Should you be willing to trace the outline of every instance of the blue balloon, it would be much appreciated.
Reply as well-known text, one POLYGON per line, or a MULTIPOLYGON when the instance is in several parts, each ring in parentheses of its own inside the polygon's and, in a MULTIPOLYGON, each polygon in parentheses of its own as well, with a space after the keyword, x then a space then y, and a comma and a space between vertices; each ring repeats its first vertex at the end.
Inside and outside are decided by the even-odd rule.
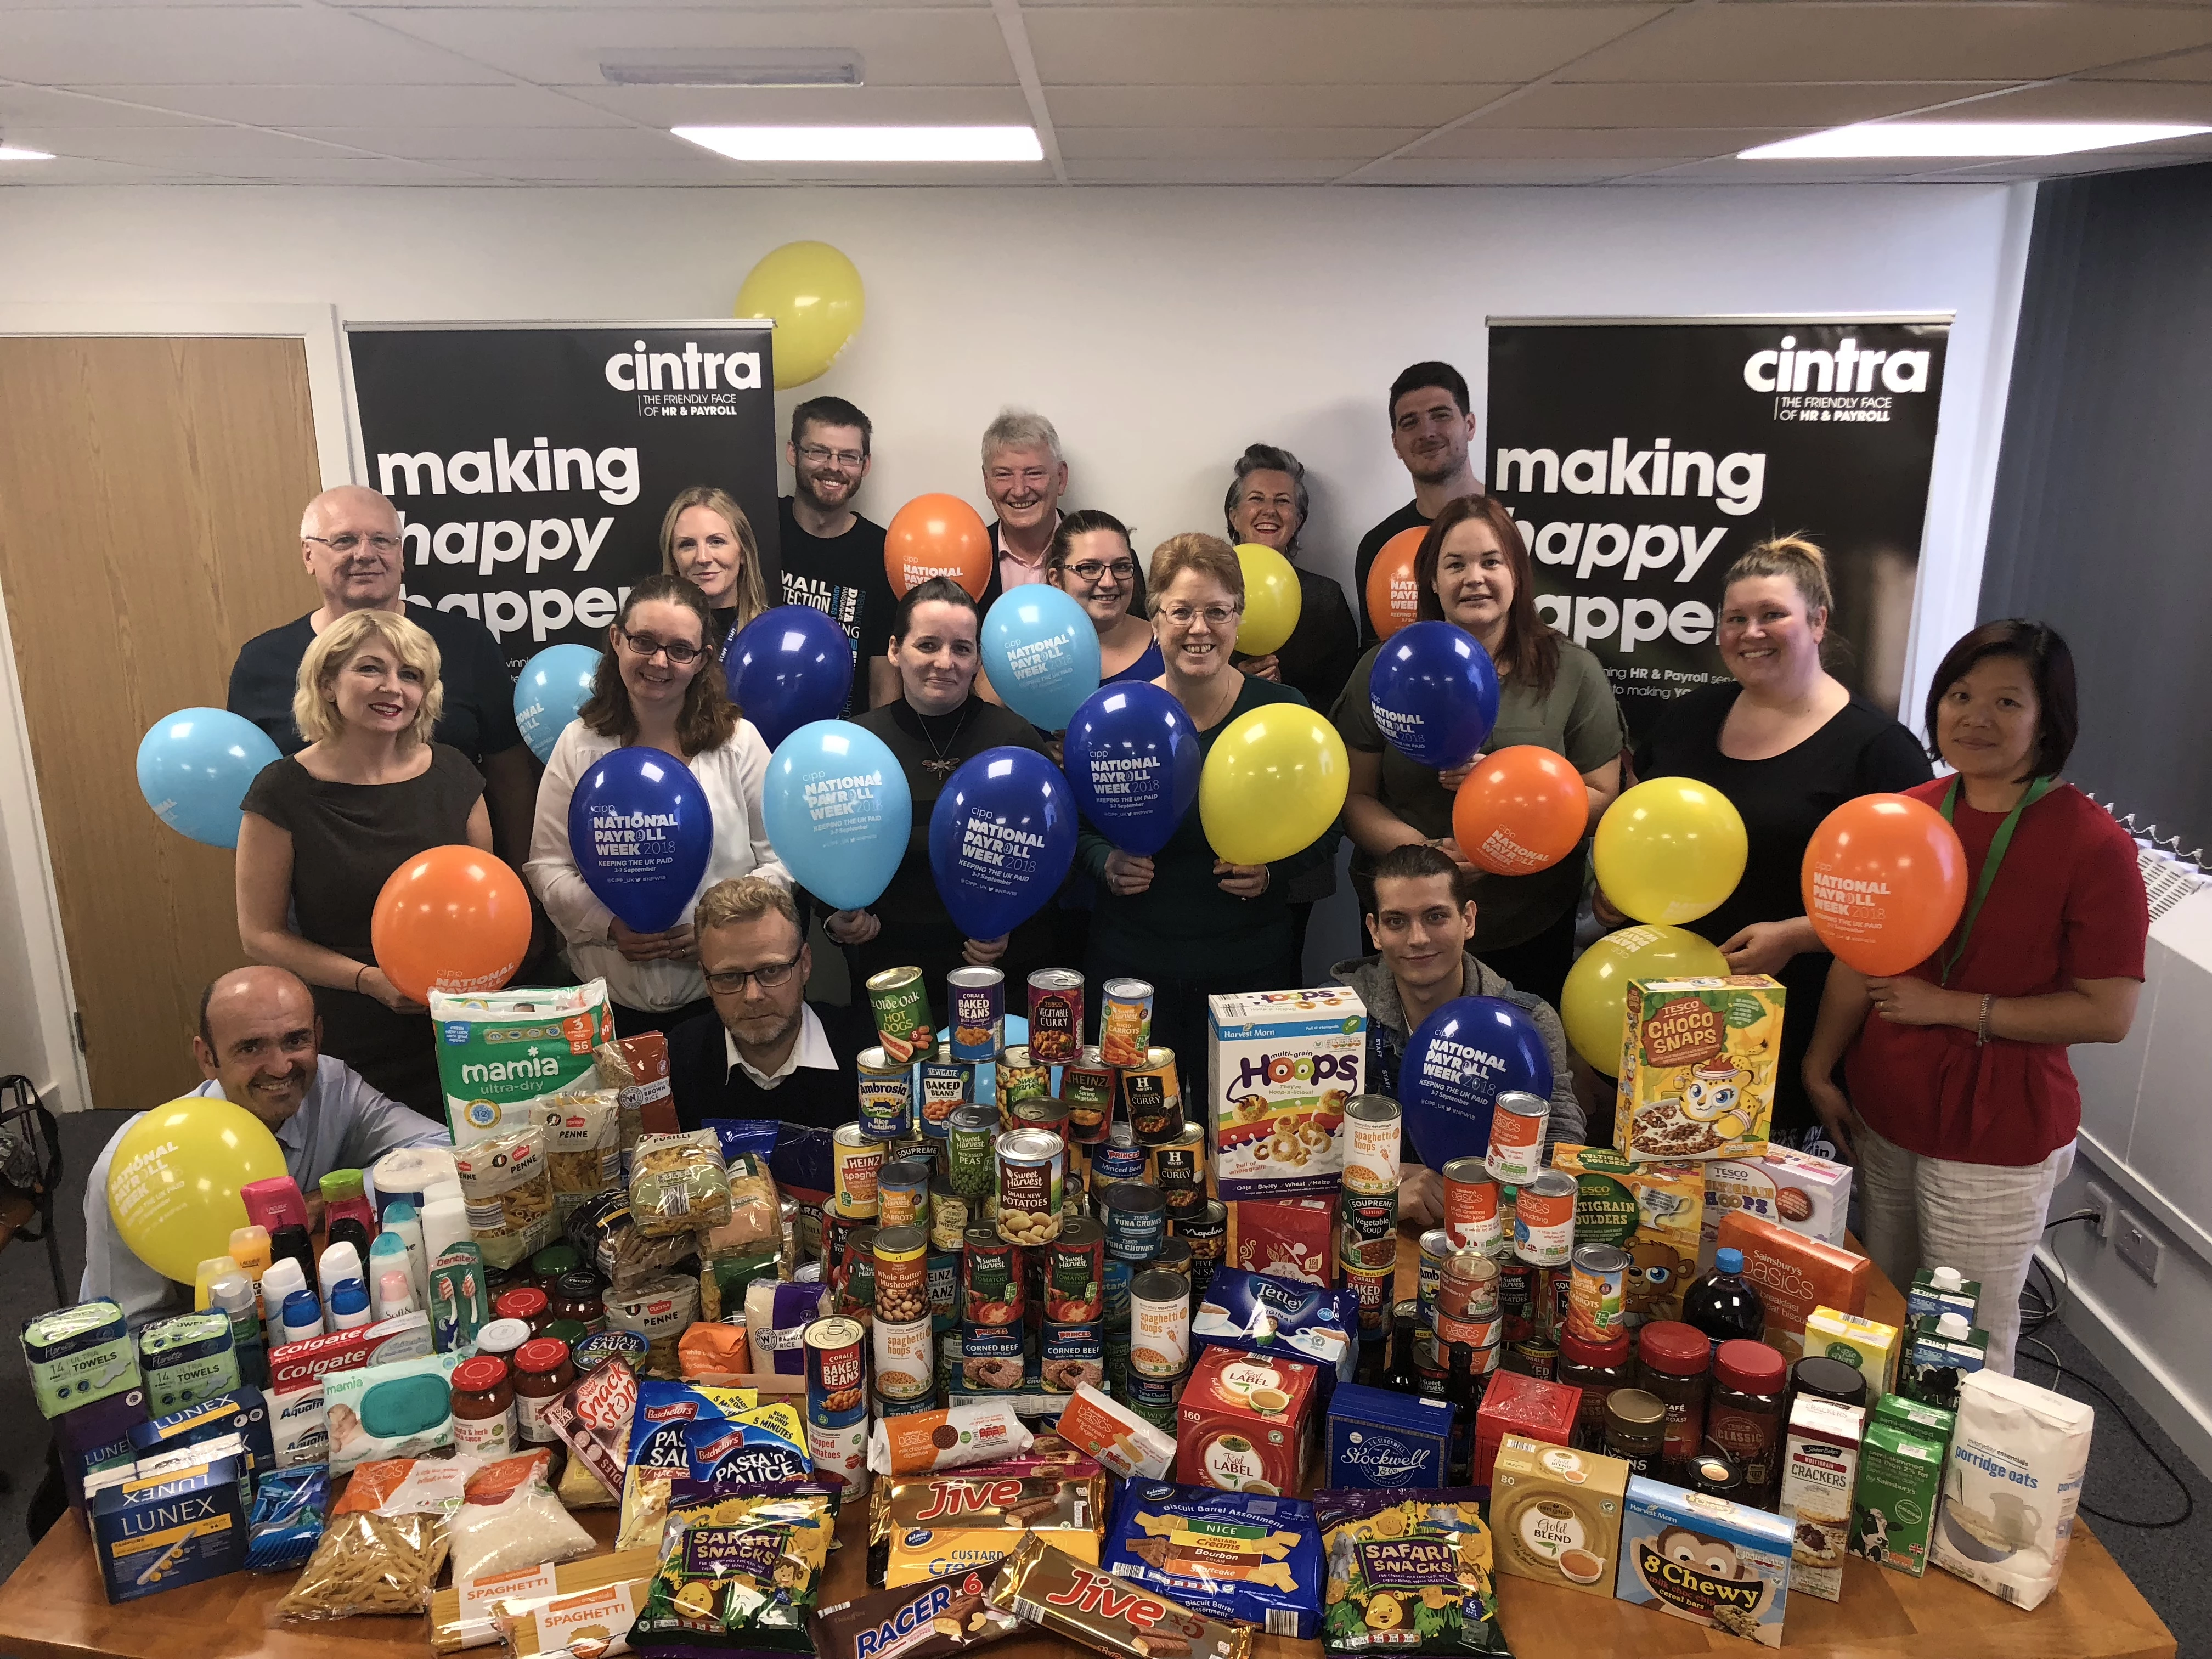
POLYGON ((1076 842, 1076 811, 1066 778, 1044 757, 1027 749, 1002 745, 976 755, 953 773, 933 809, 929 834, 930 860, 940 895, 954 922, 967 938, 987 940, 1006 935, 1049 902, 1071 867, 1076 842))
POLYGON ((714 831, 712 811, 696 777, 681 761, 657 748, 633 746, 615 750, 589 768, 573 792, 568 818, 572 858, 592 892, 629 928, 642 934, 665 931, 686 919, 708 862, 714 831))
POLYGON ((514 703, 517 725, 526 743, 541 763, 547 762, 560 735, 592 695, 602 653, 591 647, 572 643, 552 646, 533 656, 525 665, 514 687, 514 703))
POLYGON ((888 886, 907 850, 914 825, 912 798, 905 774, 889 748, 872 732, 842 720, 823 720, 803 726, 786 738, 772 756, 763 788, 763 823, 771 842, 797 883, 838 909, 858 909, 872 903, 888 886))
POLYGON ((282 757, 275 743, 254 723, 226 709, 192 707, 158 720, 143 738, 137 754, 137 776, 143 798, 162 822, 191 839, 206 845, 236 848, 242 799, 260 769, 282 757))
POLYGON ((1406 626, 1382 644, 1371 669, 1369 692, 1373 715, 1384 739, 1418 764, 1443 770, 1462 766, 1474 759, 1496 724, 1500 684, 1489 652, 1466 630, 1444 621, 1422 621, 1406 626))
POLYGON ((854 647, 842 626, 823 611, 795 603, 772 608, 725 639, 721 658, 730 696, 745 718, 752 721, 771 750, 807 723, 836 719, 845 709, 854 675, 854 647))
POLYGON ((1440 1170, 1451 1159, 1487 1153, 1494 1100, 1502 1092, 1520 1091, 1549 1100, 1553 1085, 1553 1065, 1542 1035, 1529 1015, 1516 1005, 1497 998, 1477 996, 1455 999, 1436 1010, 1412 1033, 1402 1056, 1398 1088, 1408 1133, 1426 1167, 1440 1170))
POLYGON ((980 654, 993 690, 1006 705, 1046 732, 1066 729, 1078 709, 1100 685, 1101 654, 1096 626, 1080 605, 1060 589, 1048 584, 1029 584, 1006 592, 993 605, 981 628, 980 654))
POLYGON ((1124 681, 1102 687, 1079 707, 1067 726, 1063 750, 1068 782, 1080 809, 1117 848, 1140 856, 1152 856, 1164 847, 1197 799, 1204 758, 1189 714, 1171 694, 1145 681, 1124 681))

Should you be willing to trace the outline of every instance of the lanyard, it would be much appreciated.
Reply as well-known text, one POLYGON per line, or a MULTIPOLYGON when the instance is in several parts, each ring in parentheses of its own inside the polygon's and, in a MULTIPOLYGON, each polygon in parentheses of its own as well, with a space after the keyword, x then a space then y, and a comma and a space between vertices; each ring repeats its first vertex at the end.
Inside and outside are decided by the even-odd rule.
MULTIPOLYGON (((1939 958, 1940 984, 1947 984, 1965 951, 1980 911, 2007 852, 2017 823, 2026 810, 2049 791, 2056 780, 2047 776, 2033 779, 2005 817, 1993 836, 1973 894, 1960 923, 1956 945, 1939 958)), ((1961 787, 1960 778, 1954 775, 1942 799, 1940 811, 1947 823, 1954 823, 1954 809, 1961 787)))

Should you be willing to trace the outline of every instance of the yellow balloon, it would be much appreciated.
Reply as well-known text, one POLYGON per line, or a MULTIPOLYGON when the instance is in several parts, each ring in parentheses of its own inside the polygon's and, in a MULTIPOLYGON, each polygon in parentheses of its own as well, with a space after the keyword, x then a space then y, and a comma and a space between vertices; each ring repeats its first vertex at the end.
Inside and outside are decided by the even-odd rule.
POLYGON ((785 244, 763 257, 746 276, 736 301, 734 314, 741 318, 771 317, 776 323, 772 350, 775 388, 781 391, 812 381, 826 372, 862 324, 865 303, 862 283, 857 269, 842 252, 825 243, 810 240, 785 244))
POLYGON ((1281 552, 1261 544, 1239 544, 1236 548, 1244 583, 1244 605, 1235 649, 1249 656, 1263 656, 1276 651, 1292 635, 1302 611, 1302 591, 1295 568, 1281 552))
POLYGON ((1617 1076, 1624 1049, 1627 991, 1632 980, 1725 975, 1727 962, 1715 945, 1696 934, 1678 927, 1641 925, 1618 931, 1597 940, 1577 961, 1565 981, 1559 1010, 1570 1043, 1597 1070, 1607 1076, 1617 1076))
POLYGON ((246 1109, 220 1099, 187 1096, 149 1110, 126 1128, 113 1149, 107 1184, 107 1204, 118 1236, 138 1258, 169 1279, 191 1285, 200 1261, 228 1254, 232 1231, 248 1224, 240 1191, 246 1183, 288 1174, 283 1150, 270 1130, 246 1109))
POLYGON ((1200 776, 1199 804, 1204 833, 1218 856, 1237 865, 1260 865, 1286 858, 1312 845, 1343 809, 1348 787, 1348 762, 1344 742, 1328 721, 1304 704, 1274 703, 1250 710, 1224 727, 1206 757, 1200 776))
POLYGON ((1687 777, 1659 777, 1639 784, 1619 796, 1601 818, 1593 843, 1593 861, 1599 886, 1613 906, 1636 921, 1675 926, 1706 915, 1729 897, 1743 874, 1747 852, 1747 831, 1736 809, 1717 788, 1687 777))

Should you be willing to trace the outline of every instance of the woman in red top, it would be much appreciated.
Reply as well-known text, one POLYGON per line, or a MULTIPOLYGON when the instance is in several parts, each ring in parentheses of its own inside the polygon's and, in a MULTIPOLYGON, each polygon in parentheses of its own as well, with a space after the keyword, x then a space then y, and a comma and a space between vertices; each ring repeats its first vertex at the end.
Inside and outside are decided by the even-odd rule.
POLYGON ((2103 810, 2057 777, 2078 732, 2074 663, 2064 641, 2044 624, 2013 619, 1983 623, 1954 644, 1936 672, 1926 711, 1936 756, 1958 774, 1906 792, 1947 812, 1967 854, 1968 908, 1944 948, 1905 975, 1865 976, 1838 963, 1831 973, 1802 1077, 1816 1111, 1858 1165, 1866 1247, 1879 1267, 1901 1286, 1919 1267, 1950 1266, 1983 1285, 1977 1323, 1989 1334, 1988 1367, 2010 1374, 2019 1322, 2019 1297, 2052 1193, 2070 1167, 2081 1111, 2067 1044, 2122 1042, 2130 1027, 2143 975, 2148 913, 2131 839, 2103 810), (1839 1091, 1832 1075, 1840 1058, 1848 1088, 1839 1091))

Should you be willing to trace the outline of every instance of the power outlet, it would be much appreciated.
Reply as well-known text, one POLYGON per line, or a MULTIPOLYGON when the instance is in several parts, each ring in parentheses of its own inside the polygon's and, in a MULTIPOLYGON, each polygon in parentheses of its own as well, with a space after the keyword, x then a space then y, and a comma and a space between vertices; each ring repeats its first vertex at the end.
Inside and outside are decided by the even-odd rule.
POLYGON ((2119 1218, 2116 1248, 2121 1258, 2154 1286, 2157 1283, 2162 1258, 2162 1246, 2136 1218, 2124 1214, 2119 1218))
POLYGON ((2118 1206, 2114 1195, 2107 1189, 2094 1181, 2086 1183, 2084 1206, 2097 1212, 2093 1230, 2096 1237, 2101 1241, 2111 1238, 2118 1206))

